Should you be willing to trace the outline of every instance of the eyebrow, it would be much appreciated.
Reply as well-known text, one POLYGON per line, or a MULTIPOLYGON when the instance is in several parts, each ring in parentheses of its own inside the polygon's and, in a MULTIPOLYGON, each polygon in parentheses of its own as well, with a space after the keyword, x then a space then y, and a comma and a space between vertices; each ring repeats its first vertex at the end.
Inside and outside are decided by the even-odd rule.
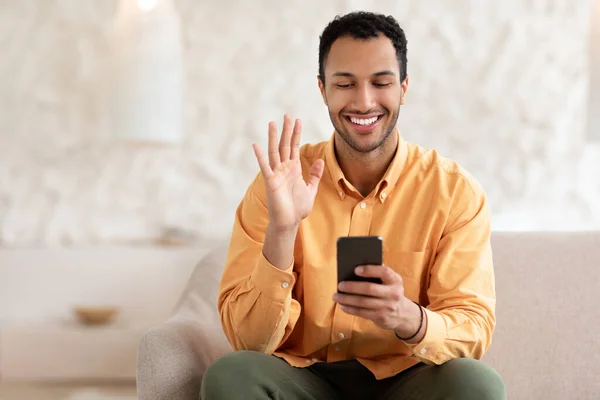
MULTIPOLYGON (((375 77, 384 76, 395 76, 396 74, 390 70, 383 70, 385 71, 380 71, 373 74, 371 76, 375 77)), ((335 77, 355 77, 355 75, 351 73, 347 72, 337 72, 332 75, 335 77)))

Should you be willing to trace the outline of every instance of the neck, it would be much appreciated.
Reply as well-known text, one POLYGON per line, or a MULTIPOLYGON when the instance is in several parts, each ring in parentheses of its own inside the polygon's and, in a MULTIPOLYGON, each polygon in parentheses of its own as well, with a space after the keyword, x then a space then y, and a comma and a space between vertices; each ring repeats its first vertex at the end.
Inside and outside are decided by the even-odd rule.
POLYGON ((386 140, 376 149, 368 153, 360 153, 353 149, 340 137, 336 134, 334 138, 334 145, 336 157, 342 171, 346 179, 365 197, 372 192, 384 175, 395 155, 399 140, 399 136, 396 132, 392 132, 386 140))

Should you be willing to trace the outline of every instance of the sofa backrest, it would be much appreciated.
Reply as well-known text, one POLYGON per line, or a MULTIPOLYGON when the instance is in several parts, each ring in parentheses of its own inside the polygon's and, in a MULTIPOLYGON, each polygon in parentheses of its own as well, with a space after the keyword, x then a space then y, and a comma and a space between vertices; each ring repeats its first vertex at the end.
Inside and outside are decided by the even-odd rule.
POLYGON ((497 324, 491 347, 484 359, 500 373, 506 383, 509 399, 600 399, 600 310, 600 232, 565 233, 551 232, 541 233, 531 232, 527 233, 493 233, 492 240, 496 279, 497 305, 497 324))

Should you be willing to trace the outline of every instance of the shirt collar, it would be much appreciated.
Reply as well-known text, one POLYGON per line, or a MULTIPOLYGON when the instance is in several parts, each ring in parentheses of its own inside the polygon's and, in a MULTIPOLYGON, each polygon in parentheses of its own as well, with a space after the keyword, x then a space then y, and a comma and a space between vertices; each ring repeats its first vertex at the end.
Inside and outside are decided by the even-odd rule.
MULTIPOLYGON (((399 137, 397 150, 386 172, 381 180, 376 187, 376 195, 383 203, 397 182, 401 174, 405 164, 408 152, 408 145, 402 138, 399 131, 396 128, 395 132, 399 137)), ((340 166, 335 155, 334 133, 326 145, 325 152, 325 163, 338 192, 340 199, 344 199, 347 188, 350 184, 345 178, 340 166)))

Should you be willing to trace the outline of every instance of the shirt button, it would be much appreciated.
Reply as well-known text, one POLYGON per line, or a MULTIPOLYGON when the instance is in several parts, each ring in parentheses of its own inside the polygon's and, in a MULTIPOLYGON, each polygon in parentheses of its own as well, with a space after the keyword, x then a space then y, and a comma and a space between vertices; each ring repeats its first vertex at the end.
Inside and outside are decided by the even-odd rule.
POLYGON ((360 208, 363 209, 367 208, 366 207, 366 202, 365 204, 364 202, 360 204, 360 208))
POLYGON ((314 362, 318 362, 319 360, 316 358, 312 358, 313 363, 314 362))
POLYGON ((345 336, 341 331, 338 335, 338 336, 340 339, 344 339, 345 337, 345 336))
POLYGON ((420 354, 422 355, 426 353, 426 349, 424 348, 420 350, 420 354))
POLYGON ((343 197, 343 193, 341 190, 339 193, 340 198, 341 197, 343 197))
POLYGON ((280 285, 283 286, 281 287, 285 289, 289 287, 289 283, 288 282, 284 282, 280 285))
POLYGON ((387 195, 385 192, 381 194, 381 198, 384 199, 388 196, 387 195))
POLYGON ((335 349, 335 351, 340 351, 341 350, 340 346, 336 346, 335 349))
POLYGON ((311 361, 309 359, 306 359, 305 361, 308 365, 311 361))

